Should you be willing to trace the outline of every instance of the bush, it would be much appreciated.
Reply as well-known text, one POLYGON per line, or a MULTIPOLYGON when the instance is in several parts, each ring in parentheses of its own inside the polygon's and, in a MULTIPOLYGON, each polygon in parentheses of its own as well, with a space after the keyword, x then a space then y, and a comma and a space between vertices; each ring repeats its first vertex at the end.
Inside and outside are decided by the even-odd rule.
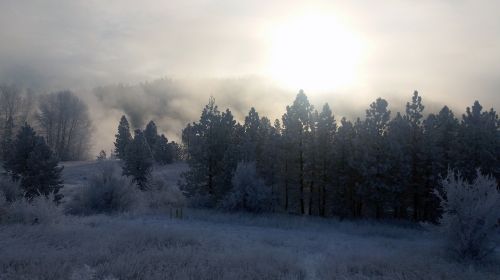
POLYGON ((256 170, 255 163, 240 162, 237 167, 234 175, 232 179, 232 189, 225 197, 222 201, 220 207, 225 210, 231 211, 238 210, 242 210, 256 213, 270 211, 272 208, 272 197, 271 190, 257 174, 256 170))
POLYGON ((180 207, 184 206, 184 198, 181 192, 176 188, 165 183, 165 178, 158 178, 152 179, 148 186, 148 190, 141 193, 142 197, 143 206, 150 210, 156 211, 163 212, 169 211, 172 207, 180 207))
POLYGON ((490 253, 494 251, 494 241, 492 239, 498 229, 497 224, 500 217, 500 193, 497 189, 497 185, 495 179, 489 176, 483 176, 478 170, 476 178, 471 184, 464 180, 461 176, 449 171, 447 177, 442 181, 443 189, 443 195, 435 191, 440 200, 443 213, 442 217, 440 221, 442 229, 446 235, 446 248, 457 257, 463 260, 480 260, 490 253))
POLYGON ((35 197, 31 200, 24 199, 20 199, 10 202, 7 201, 4 196, 0 195, 0 224, 15 224, 15 223, 32 225, 39 224, 49 225, 59 222, 63 216, 60 208, 54 202, 55 197, 52 193, 46 197, 42 196, 35 197))
POLYGON ((89 215, 103 213, 109 214, 113 213, 131 211, 140 202, 138 191, 132 182, 125 177, 122 177, 112 163, 101 162, 101 172, 95 176, 91 177, 87 185, 82 187, 79 193, 75 194, 72 200, 68 203, 67 210, 68 213, 78 215, 89 215))
POLYGON ((0 195, 3 195, 6 200, 6 202, 12 202, 23 197, 23 194, 19 182, 15 182, 10 179, 11 178, 0 177, 0 195))

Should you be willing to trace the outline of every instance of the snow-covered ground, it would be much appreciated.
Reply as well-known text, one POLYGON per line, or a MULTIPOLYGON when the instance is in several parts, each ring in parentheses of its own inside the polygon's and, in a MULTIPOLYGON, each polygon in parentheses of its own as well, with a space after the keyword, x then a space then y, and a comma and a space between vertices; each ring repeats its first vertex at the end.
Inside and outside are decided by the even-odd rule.
MULTIPOLYGON (((463 265, 450 260, 443 254, 438 236, 430 229, 419 225, 382 223, 371 221, 347 221, 277 214, 257 216, 248 214, 228 214, 206 210, 184 209, 182 218, 171 218, 169 214, 124 214, 116 216, 64 217, 55 225, 12 225, 0 226, 0 279, 500 279, 500 269, 497 256, 487 263, 479 265, 463 265)), ((70 179, 83 178, 85 172, 92 170, 91 164, 82 163, 66 165, 65 176, 70 179)), ((176 182, 179 173, 185 166, 174 165, 160 172, 172 176, 172 182, 176 182)), ((75 186, 79 184, 77 180, 69 181, 75 186)))

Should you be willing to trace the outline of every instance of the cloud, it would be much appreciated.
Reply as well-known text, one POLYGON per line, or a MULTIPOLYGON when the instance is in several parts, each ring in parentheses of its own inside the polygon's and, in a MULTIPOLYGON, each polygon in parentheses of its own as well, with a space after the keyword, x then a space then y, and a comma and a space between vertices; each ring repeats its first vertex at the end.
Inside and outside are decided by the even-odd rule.
POLYGON ((111 144, 116 123, 122 113, 127 114, 134 126, 140 126, 150 119, 156 119, 164 131, 172 138, 178 137, 179 131, 186 123, 197 119, 200 111, 210 95, 214 95, 222 108, 230 107, 237 118, 242 119, 252 105, 260 112, 273 118, 279 117, 299 89, 290 89, 276 83, 266 76, 269 51, 272 38, 267 37, 270 29, 304 13, 328 15, 336 18, 350 30, 360 35, 365 43, 365 53, 354 85, 340 89, 314 91, 304 88, 314 105, 329 102, 337 116, 362 116, 366 107, 378 96, 386 97, 395 108, 402 108, 415 88, 421 92, 428 107, 437 108, 445 103, 461 111, 477 99, 487 108, 499 108, 500 38, 500 2, 496 1, 376 1, 297 1, 293 0, 255 1, 209 0, 179 1, 146 0, 139 2, 131 0, 87 1, 39 0, 27 1, 0 0, 0 82, 14 83, 41 92, 72 89, 90 104, 99 140, 95 147, 111 144))

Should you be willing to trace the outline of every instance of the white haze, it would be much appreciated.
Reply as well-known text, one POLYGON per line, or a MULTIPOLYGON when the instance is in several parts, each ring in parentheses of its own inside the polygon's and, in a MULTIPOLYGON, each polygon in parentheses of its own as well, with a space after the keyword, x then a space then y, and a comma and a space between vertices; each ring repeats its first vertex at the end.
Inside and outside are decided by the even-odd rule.
POLYGON ((37 0, 27 1, 4 0, 0 5, 0 82, 13 83, 42 92, 72 89, 90 104, 96 132, 94 150, 110 149, 119 116, 125 112, 132 118, 134 126, 140 126, 150 119, 157 119, 161 130, 177 140, 181 129, 187 122, 196 120, 202 107, 211 95, 215 96, 221 108, 230 107, 240 120, 252 105, 262 114, 275 118, 283 113, 285 105, 291 103, 298 89, 279 84, 268 77, 269 45, 269 30, 305 13, 333 16, 348 29, 362 37, 364 44, 364 55, 353 83, 342 88, 304 89, 315 106, 328 101, 337 117, 362 115, 365 108, 378 96, 387 98, 395 111, 400 110, 415 88, 420 91, 429 110, 434 110, 445 104, 450 105, 459 114, 477 98, 485 108, 499 108, 500 74, 500 1, 349 1, 273 1, 242 1, 220 0, 172 1, 148 0, 139 2, 130 0, 90 1, 37 0), (117 83, 131 86, 118 91, 117 83), (140 86, 145 81, 151 82, 148 87, 140 86))

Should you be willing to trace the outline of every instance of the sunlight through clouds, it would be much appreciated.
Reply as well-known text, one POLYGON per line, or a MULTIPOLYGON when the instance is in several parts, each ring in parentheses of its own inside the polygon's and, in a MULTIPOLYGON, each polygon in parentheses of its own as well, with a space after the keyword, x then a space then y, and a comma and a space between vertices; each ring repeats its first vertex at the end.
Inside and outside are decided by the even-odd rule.
POLYGON ((351 85, 356 82, 356 76, 363 54, 363 44, 358 35, 347 27, 339 23, 333 15, 317 15, 313 14, 287 20, 270 31, 270 56, 268 61, 269 67, 268 71, 270 76, 284 86, 296 89, 302 87, 308 90, 332 90, 351 85))

